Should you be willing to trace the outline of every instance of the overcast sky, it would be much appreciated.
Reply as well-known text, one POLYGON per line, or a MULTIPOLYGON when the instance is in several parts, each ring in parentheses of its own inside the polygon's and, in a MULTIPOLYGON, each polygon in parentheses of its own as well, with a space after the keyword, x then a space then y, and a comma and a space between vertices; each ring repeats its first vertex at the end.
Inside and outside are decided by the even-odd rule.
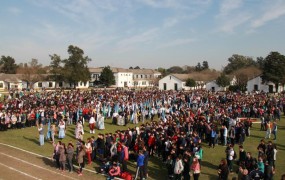
POLYGON ((57 54, 64 58, 68 57, 67 48, 71 44, 80 47, 93 61, 88 65, 94 67, 107 65, 126 68, 137 65, 143 68, 154 68, 161 67, 168 68, 174 65, 187 65, 194 66, 199 62, 208 61, 210 67, 219 70, 227 64, 227 59, 233 54, 238 54, 255 57, 261 56, 265 57, 271 51, 278 51, 285 55, 285 0, 1 0, 0 5, 0 55, 11 56, 15 58, 17 63, 30 61, 34 57, 41 63, 47 66, 50 62, 49 54, 57 54))

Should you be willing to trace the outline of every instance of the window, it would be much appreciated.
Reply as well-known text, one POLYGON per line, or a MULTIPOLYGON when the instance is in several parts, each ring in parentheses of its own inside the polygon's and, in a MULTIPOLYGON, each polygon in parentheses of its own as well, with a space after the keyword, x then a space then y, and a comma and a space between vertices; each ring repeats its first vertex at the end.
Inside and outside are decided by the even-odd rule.
POLYGON ((143 78, 143 75, 141 75, 141 78, 143 78))
POLYGON ((144 81, 143 80, 142 85, 146 85, 146 81, 144 81))
POLYGON ((3 86, 3 83, 0 83, 0 88, 3 88, 4 84, 3 86))
POLYGON ((152 75, 149 75, 149 78, 152 78, 152 75))
POLYGON ((171 81, 171 76, 169 76, 170 78, 171 81))
POLYGON ((63 82, 59 82, 59 87, 62 87, 63 86, 63 82))
POLYGON ((147 75, 145 75, 145 78, 147 78, 147 75))
POLYGON ((53 87, 53 83, 51 82, 50 81, 48 85, 50 86, 48 87, 53 87))
POLYGON ((42 82, 38 82, 38 87, 42 87, 42 82))
POLYGON ((87 84, 87 82, 84 82, 84 86, 88 85, 87 84))
POLYGON ((138 75, 136 75, 136 78, 138 78, 138 75))

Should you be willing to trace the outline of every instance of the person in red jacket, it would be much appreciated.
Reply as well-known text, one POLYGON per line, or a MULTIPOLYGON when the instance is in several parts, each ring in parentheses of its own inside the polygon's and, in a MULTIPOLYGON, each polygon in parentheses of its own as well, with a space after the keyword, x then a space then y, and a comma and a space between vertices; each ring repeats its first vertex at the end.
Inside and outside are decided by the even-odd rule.
POLYGON ((117 165, 117 162, 113 162, 113 165, 109 171, 109 178, 107 179, 114 179, 114 177, 122 175, 121 174, 120 166, 117 165))
POLYGON ((153 155, 155 144, 155 138, 153 133, 152 133, 149 138, 148 140, 149 154, 151 157, 153 155))

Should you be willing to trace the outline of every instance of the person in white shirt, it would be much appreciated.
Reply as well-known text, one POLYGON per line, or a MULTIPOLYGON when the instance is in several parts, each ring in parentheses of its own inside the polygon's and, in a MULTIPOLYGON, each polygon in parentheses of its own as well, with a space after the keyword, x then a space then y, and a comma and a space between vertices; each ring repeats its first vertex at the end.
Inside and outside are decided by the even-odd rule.
POLYGON ((94 116, 90 116, 92 117, 89 119, 89 122, 90 134, 95 134, 95 120, 94 116))
POLYGON ((233 172, 233 163, 234 157, 235 151, 234 153, 233 146, 231 145, 229 145, 229 149, 227 153, 227 162, 230 172, 233 172))
POLYGON ((176 159, 174 169, 174 174, 175 178, 173 179, 180 180, 181 180, 182 176, 182 171, 183 173, 184 167, 182 161, 182 157, 180 154, 176 159))
POLYGON ((224 146, 228 145, 227 144, 227 142, 228 130, 226 126, 223 126, 224 131, 223 132, 224 141, 223 139, 224 142, 224 146))

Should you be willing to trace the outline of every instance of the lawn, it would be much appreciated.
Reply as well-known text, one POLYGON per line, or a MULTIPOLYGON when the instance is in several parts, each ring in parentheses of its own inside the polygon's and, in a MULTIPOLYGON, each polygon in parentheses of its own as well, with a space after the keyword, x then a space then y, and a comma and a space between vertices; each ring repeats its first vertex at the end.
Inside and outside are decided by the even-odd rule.
MULTIPOLYGON (((5 132, 0 132, 0 142, 12 145, 26 150, 46 156, 51 157, 53 150, 53 148, 50 142, 45 142, 44 146, 40 148, 38 141, 38 133, 36 127, 32 127, 23 129, 15 130, 9 130, 5 132)), ((205 144, 203 144, 204 154, 202 162, 202 170, 201 179, 217 179, 217 167, 221 159, 225 157, 225 147, 221 146, 217 146, 213 149, 214 148, 210 148, 205 144)), ((278 135, 276 143, 278 149, 276 167, 277 165, 277 169, 275 179, 280 179, 281 174, 285 173, 285 132, 285 121, 284 116, 278 124, 278 135)), ((257 158, 257 147, 261 138, 265 136, 265 131, 259 131, 260 124, 255 124, 251 130, 251 136, 246 139, 244 146, 246 151, 252 152, 253 156, 257 158)), ((149 173, 150 179, 159 179, 163 180, 166 179, 167 173, 165 168, 161 161, 155 157, 151 157, 149 164, 149 173)), ((119 129, 122 130, 127 129, 127 127, 134 127, 134 124, 128 124, 128 126, 117 126, 111 124, 111 119, 107 119, 105 122, 105 130, 96 130, 95 137, 99 133, 114 132, 119 129)), ((74 130, 75 126, 67 126, 66 137, 63 142, 67 143, 71 141, 75 144, 74 134, 74 130)), ((129 162, 128 167, 130 171, 134 174, 135 170, 135 162, 129 162)), ((88 131, 89 129, 85 128, 84 140, 91 136, 88 131)), ((98 163, 93 163, 92 166, 85 166, 89 169, 93 169, 98 167, 98 163)), ((237 176, 235 173, 230 175, 231 178, 237 176)), ((238 147, 236 146, 234 151, 238 152, 238 147)))

